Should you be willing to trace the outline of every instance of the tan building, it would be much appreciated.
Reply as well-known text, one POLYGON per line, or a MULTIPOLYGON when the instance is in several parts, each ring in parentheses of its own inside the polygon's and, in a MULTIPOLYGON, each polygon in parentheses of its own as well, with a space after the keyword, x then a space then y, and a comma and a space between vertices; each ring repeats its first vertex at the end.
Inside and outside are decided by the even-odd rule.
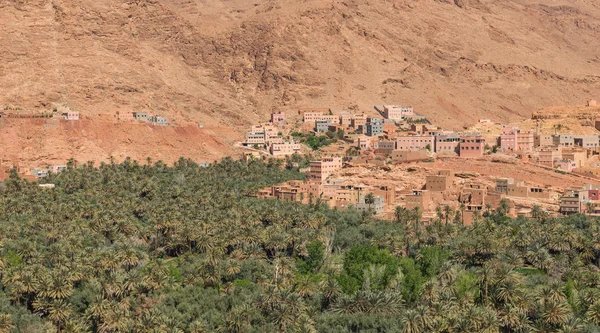
POLYGON ((287 143, 277 143, 271 144, 270 149, 270 153, 274 156, 278 156, 291 155, 295 153, 300 153, 300 149, 301 149, 300 145, 301 144, 285 142, 287 143))
POLYGON ((405 207, 408 209, 413 209, 418 206, 422 212, 429 210, 430 205, 432 204, 431 195, 427 190, 413 190, 411 194, 405 196, 405 203, 406 201, 405 207))
POLYGON ((563 215, 569 215, 578 213, 582 213, 584 210, 584 202, 588 200, 588 191, 584 189, 570 189, 565 191, 563 195, 560 199, 560 205, 559 212, 563 215))
POLYGON ((437 173, 439 174, 426 176, 426 188, 428 191, 439 192, 447 191, 452 184, 453 180, 453 176, 450 170, 441 171, 437 173))
POLYGON ((581 168, 584 167, 587 163, 587 152, 585 149, 581 148, 570 148, 566 149, 562 149, 562 160, 570 160, 576 163, 577 168, 581 168))
POLYGON ((384 117, 387 119, 397 120, 401 120, 405 117, 414 115, 414 111, 413 108, 396 105, 384 105, 383 108, 384 117))
POLYGON ((324 158, 320 161, 314 161, 310 162, 308 177, 309 180, 314 181, 321 182, 328 178, 331 174, 337 171, 342 169, 342 159, 338 157, 330 157, 328 158, 324 158))
POLYGON ((534 136, 534 146, 537 147, 546 147, 553 146, 553 142, 552 135, 546 134, 539 134, 534 136))
POLYGON ((323 113, 321 112, 304 112, 303 115, 303 122, 308 123, 313 123, 317 121, 318 120, 320 120, 323 115, 323 113))
POLYGON ((428 151, 424 150, 418 151, 400 151, 396 150, 392 152, 392 163, 397 164, 404 163, 408 163, 418 161, 426 160, 430 158, 428 151))
POLYGON ((554 168, 557 162, 562 159, 562 148, 558 147, 547 147, 543 148, 540 148, 538 152, 538 164, 550 168, 554 168))

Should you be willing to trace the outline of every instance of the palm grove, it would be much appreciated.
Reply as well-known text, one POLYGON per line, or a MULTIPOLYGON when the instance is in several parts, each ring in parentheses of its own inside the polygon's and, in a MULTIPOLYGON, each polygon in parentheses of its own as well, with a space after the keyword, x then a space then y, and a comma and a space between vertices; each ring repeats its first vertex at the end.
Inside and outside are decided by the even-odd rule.
POLYGON ((429 225, 422 224, 419 211, 397 208, 394 221, 378 221, 365 212, 331 210, 317 199, 309 205, 251 198, 260 187, 304 177, 290 166, 286 171, 278 161, 244 163, 227 158, 206 169, 182 158, 173 166, 149 161, 143 165, 129 160, 94 167, 91 163, 78 166, 71 162, 67 171, 45 180, 57 186, 48 190, 20 179, 13 173, 0 192, 0 332, 457 332, 594 332, 600 326, 600 225, 595 218, 579 215, 558 219, 538 215, 532 220, 506 218, 504 207, 488 207, 474 226, 462 226, 459 212, 440 206, 437 219, 429 225))

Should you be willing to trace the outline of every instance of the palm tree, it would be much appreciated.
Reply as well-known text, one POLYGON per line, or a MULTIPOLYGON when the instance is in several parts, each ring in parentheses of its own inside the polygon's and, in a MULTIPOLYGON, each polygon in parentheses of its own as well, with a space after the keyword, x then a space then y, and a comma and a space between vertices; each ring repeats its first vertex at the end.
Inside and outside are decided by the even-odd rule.
POLYGON ((534 204, 531 211, 531 215, 533 219, 540 220, 542 217, 544 212, 542 208, 539 205, 535 204, 534 204))
POLYGON ((371 205, 375 203, 375 197, 373 193, 368 193, 365 197, 365 204, 369 205, 369 211, 372 211, 371 205))
POLYGON ((10 333, 15 326, 11 315, 7 314, 0 314, 0 333, 10 333))
POLYGON ((450 217, 453 212, 453 211, 449 205, 445 205, 444 207, 445 219, 445 223, 447 227, 448 223, 450 217))
POLYGON ((587 215, 590 215, 594 213, 595 211, 595 204, 591 202, 587 202, 586 204, 585 202, 585 207, 587 215))
POLYGON ((596 325, 600 325, 600 301, 595 301, 588 309, 588 310, 585 315, 586 315, 586 321, 592 323, 596 325))

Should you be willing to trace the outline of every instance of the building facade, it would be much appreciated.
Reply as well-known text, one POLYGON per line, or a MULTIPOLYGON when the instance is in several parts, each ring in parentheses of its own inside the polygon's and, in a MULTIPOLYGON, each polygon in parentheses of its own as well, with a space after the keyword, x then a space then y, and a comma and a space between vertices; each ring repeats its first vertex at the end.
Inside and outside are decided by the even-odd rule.
POLYGON ((396 142, 396 150, 405 151, 409 151, 426 150, 433 151, 435 144, 435 137, 430 135, 397 135, 395 140, 396 142))
POLYGON ((330 157, 328 158, 324 158, 319 161, 314 161, 310 162, 308 176, 308 180, 313 181, 322 182, 335 172, 342 169, 342 159, 338 157, 330 157))
POLYGON ((475 158, 480 157, 483 155, 485 148, 485 139, 480 135, 464 135, 466 136, 461 136, 460 140, 459 149, 459 156, 462 158, 475 158))

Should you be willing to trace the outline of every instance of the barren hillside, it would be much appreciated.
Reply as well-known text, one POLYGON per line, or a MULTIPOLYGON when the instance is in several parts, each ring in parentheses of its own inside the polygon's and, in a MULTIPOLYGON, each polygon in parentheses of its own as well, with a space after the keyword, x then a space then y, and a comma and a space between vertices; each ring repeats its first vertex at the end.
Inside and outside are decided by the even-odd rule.
POLYGON ((238 129, 265 116, 272 110, 322 106, 354 107, 370 113, 374 104, 397 103, 412 105, 441 126, 458 127, 480 118, 505 121, 514 116, 529 116, 535 109, 555 105, 575 105, 600 94, 600 6, 595 0, 353 0, 341 1, 319 0, 103 0, 9 0, 0 2, 0 105, 30 109, 49 108, 54 103, 64 103, 88 116, 114 111, 147 110, 173 118, 238 129))

